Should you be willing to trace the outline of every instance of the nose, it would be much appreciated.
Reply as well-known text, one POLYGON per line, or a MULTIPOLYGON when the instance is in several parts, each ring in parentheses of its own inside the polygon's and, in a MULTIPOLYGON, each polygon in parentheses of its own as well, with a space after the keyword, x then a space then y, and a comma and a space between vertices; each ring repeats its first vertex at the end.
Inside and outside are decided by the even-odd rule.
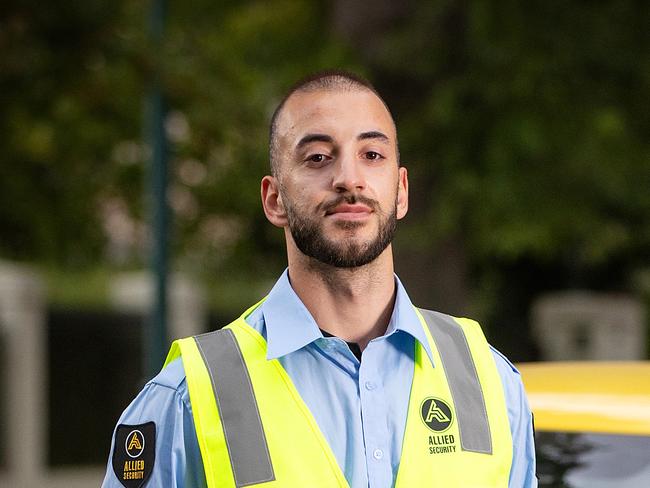
POLYGON ((351 192, 354 193, 364 189, 366 185, 365 176, 361 162, 354 156, 345 156, 341 155, 334 164, 334 173, 332 183, 333 188, 339 193, 351 192))

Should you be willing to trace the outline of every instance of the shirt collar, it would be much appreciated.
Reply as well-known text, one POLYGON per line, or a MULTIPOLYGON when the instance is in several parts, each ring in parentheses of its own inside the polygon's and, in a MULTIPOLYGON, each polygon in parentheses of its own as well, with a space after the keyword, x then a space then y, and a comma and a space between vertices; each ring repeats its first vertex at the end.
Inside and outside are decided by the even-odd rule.
POLYGON ((286 269, 274 286, 261 306, 266 330, 267 344, 267 360, 276 359, 301 348, 319 338, 323 337, 315 321, 291 286, 287 270, 286 269))
POLYGON ((395 331, 400 330, 414 337, 424 348, 432 364, 434 364, 431 348, 424 330, 424 326, 420 320, 414 306, 411 301, 404 287, 398 277, 395 275, 396 291, 396 298, 392 316, 386 331, 387 336, 395 331))
MULTIPOLYGON (((263 314, 267 341, 267 360, 275 359, 295 351, 318 339, 323 337, 315 321, 291 286, 286 269, 274 286, 261 306, 261 310, 263 314)), ((387 336, 398 330, 405 332, 412 336, 422 344, 433 365, 433 360, 429 344, 422 325, 412 303, 399 279, 395 275, 395 281, 397 290, 395 304, 386 333, 387 336)))

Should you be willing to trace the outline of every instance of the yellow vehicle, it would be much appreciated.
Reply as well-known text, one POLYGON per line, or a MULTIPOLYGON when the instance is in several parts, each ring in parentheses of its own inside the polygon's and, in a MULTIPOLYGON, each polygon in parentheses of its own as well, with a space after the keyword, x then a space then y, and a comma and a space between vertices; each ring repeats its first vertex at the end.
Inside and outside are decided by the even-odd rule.
POLYGON ((536 435, 537 470, 540 488, 650 488, 650 362, 586 362, 555 362, 518 364, 534 416, 536 435))

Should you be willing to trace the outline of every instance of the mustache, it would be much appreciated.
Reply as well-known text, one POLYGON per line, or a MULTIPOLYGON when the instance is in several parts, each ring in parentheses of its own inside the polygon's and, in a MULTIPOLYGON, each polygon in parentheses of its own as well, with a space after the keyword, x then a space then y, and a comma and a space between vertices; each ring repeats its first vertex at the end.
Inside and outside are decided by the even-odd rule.
POLYGON ((330 200, 323 202, 318 206, 320 210, 326 213, 334 210, 338 206, 345 203, 348 204, 353 204, 360 203, 367 206, 372 210, 376 212, 380 209, 379 204, 376 200, 360 195, 349 194, 345 195, 341 195, 330 200))

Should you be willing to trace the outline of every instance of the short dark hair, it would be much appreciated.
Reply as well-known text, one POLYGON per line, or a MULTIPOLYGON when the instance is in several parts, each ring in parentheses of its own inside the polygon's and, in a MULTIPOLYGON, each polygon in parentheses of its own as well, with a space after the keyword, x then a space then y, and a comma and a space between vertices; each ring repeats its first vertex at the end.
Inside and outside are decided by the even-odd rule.
POLYGON ((335 90, 351 91, 354 90, 368 90, 375 94, 381 101, 392 116, 387 105, 381 96, 372 84, 367 80, 355 74, 341 70, 329 70, 318 72, 308 76, 296 83, 290 88, 273 113, 271 120, 269 134, 269 156, 272 175, 277 175, 277 171, 279 167, 277 131, 277 126, 279 118, 287 101, 294 93, 301 92, 307 92, 335 90))

